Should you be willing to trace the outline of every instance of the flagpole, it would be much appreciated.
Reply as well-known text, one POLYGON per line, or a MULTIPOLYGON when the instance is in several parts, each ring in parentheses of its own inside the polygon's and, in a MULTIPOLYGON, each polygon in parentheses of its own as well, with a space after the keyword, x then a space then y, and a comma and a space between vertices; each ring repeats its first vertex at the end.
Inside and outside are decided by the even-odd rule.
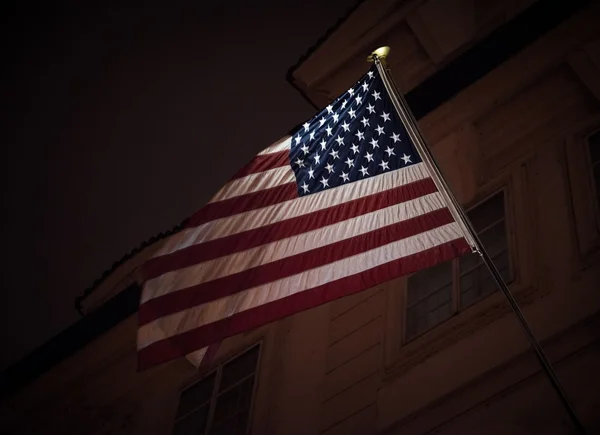
POLYGON ((380 47, 369 56, 368 60, 374 62, 397 113, 406 128, 408 134, 420 155, 440 193, 444 196, 451 213, 462 229, 466 239, 474 251, 478 253, 506 298, 522 327, 545 373, 567 412, 574 426, 580 434, 588 434, 577 415, 572 405, 562 387, 544 351, 529 325, 510 290, 480 240, 465 212, 451 191, 431 153, 422 133, 406 101, 395 85, 384 62, 390 50, 389 47, 380 47))

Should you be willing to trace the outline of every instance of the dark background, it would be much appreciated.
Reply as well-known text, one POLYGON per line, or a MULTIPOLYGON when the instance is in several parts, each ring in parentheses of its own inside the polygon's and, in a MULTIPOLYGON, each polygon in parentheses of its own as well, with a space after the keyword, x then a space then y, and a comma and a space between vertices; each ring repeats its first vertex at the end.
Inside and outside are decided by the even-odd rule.
POLYGON ((139 6, 86 2, 59 2, 39 8, 33 3, 20 2, 20 6, 4 7, 2 89, 3 144, 2 149, 3 272, 0 298, 1 370, 78 319, 73 300, 120 257, 155 234, 170 229, 199 208, 247 160, 313 114, 314 110, 284 79, 287 71, 357 0, 226 1, 204 4, 200 1, 139 6))

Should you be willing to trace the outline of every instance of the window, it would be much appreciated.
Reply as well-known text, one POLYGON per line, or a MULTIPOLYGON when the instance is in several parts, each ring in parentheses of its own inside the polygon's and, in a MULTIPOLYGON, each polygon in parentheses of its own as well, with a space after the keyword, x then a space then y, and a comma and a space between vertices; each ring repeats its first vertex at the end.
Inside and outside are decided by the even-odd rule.
POLYGON ((187 388, 181 394, 173 434, 178 435, 218 435, 222 434, 235 435, 247 433, 259 356, 259 346, 255 346, 232 360, 220 366, 213 372, 198 382, 187 388))
POLYGON ((588 143, 590 159, 595 187, 595 191, 596 199, 598 205, 600 208, 600 131, 598 131, 588 137, 588 143))
POLYGON ((565 143, 566 166, 568 171, 568 185, 570 189, 571 210, 570 217, 572 219, 574 234, 578 252, 576 263, 582 270, 594 267, 600 253, 600 130, 598 130, 598 118, 594 118, 588 125, 583 126, 580 131, 566 138, 565 143))
MULTIPOLYGON (((496 291, 497 286, 478 254, 468 254, 461 257, 418 272, 409 277, 407 283, 405 327, 405 340, 409 340, 439 324, 453 315, 496 291)), ((510 268, 505 217, 504 193, 500 192, 468 212, 468 216, 488 253, 506 281, 510 281, 510 268)))

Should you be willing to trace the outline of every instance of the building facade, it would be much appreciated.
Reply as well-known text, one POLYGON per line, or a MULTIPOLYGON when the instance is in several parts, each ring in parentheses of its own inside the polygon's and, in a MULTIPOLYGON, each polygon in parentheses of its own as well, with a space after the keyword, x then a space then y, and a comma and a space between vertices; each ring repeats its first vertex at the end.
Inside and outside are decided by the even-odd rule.
MULTIPOLYGON (((550 386, 511 310, 476 256, 466 256, 225 340, 212 365, 199 370, 183 358, 140 373, 136 373, 136 315, 130 310, 113 308, 136 298, 135 270, 160 244, 159 240, 120 265, 83 303, 88 321, 69 335, 79 343, 55 358, 52 366, 10 372, 37 378, 13 388, 2 398, 0 424, 3 433, 170 434, 480 434, 575 434, 567 415, 550 386)), ((400 90, 404 93, 449 184, 465 209, 543 346, 578 414, 591 433, 600 432, 600 28, 600 3, 595 1, 556 2, 548 0, 477 1, 463 0, 370 0, 362 2, 290 71, 290 82, 320 108, 351 86, 368 68, 365 58, 380 45, 391 45, 388 63, 400 90)))

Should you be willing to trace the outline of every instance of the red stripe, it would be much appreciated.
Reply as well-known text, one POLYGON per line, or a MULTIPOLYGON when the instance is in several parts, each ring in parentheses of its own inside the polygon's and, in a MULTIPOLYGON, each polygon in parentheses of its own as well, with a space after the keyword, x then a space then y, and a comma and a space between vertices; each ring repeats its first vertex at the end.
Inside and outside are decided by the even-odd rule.
POLYGON ((429 177, 421 180, 389 190, 364 197, 311 213, 218 239, 190 246, 167 255, 153 258, 144 264, 143 269, 144 280, 152 279, 165 273, 231 254, 330 225, 396 204, 414 199, 437 191, 434 183, 429 177))
POLYGON ((191 217, 186 225, 186 228, 194 227, 213 220, 227 217, 244 212, 254 210, 290 200, 298 197, 296 182, 292 182, 251 193, 216 202, 207 204, 191 217))
POLYGON ((396 260, 365 271, 359 274, 343 278, 243 312, 218 321, 154 343, 140 350, 138 354, 138 368, 142 370, 185 355, 209 344, 233 335, 255 328, 301 311, 309 309, 339 298, 376 286, 390 280, 434 265, 469 252, 470 248, 465 240, 461 238, 413 255, 396 260))
POLYGON ((141 305, 138 313, 140 325, 145 324, 164 316, 174 313, 217 299, 231 295, 247 289, 268 283, 334 262, 384 245, 399 240, 445 225, 454 221, 451 214, 446 207, 438 210, 393 224, 379 229, 302 253, 287 257, 282 259, 184 289, 178 290, 150 300, 141 305))
POLYGON ((283 166, 290 165, 289 156, 289 150, 285 150, 283 151, 262 155, 258 155, 252 159, 249 163, 238 171, 232 178, 233 179, 241 178, 248 175, 261 172, 283 166))

